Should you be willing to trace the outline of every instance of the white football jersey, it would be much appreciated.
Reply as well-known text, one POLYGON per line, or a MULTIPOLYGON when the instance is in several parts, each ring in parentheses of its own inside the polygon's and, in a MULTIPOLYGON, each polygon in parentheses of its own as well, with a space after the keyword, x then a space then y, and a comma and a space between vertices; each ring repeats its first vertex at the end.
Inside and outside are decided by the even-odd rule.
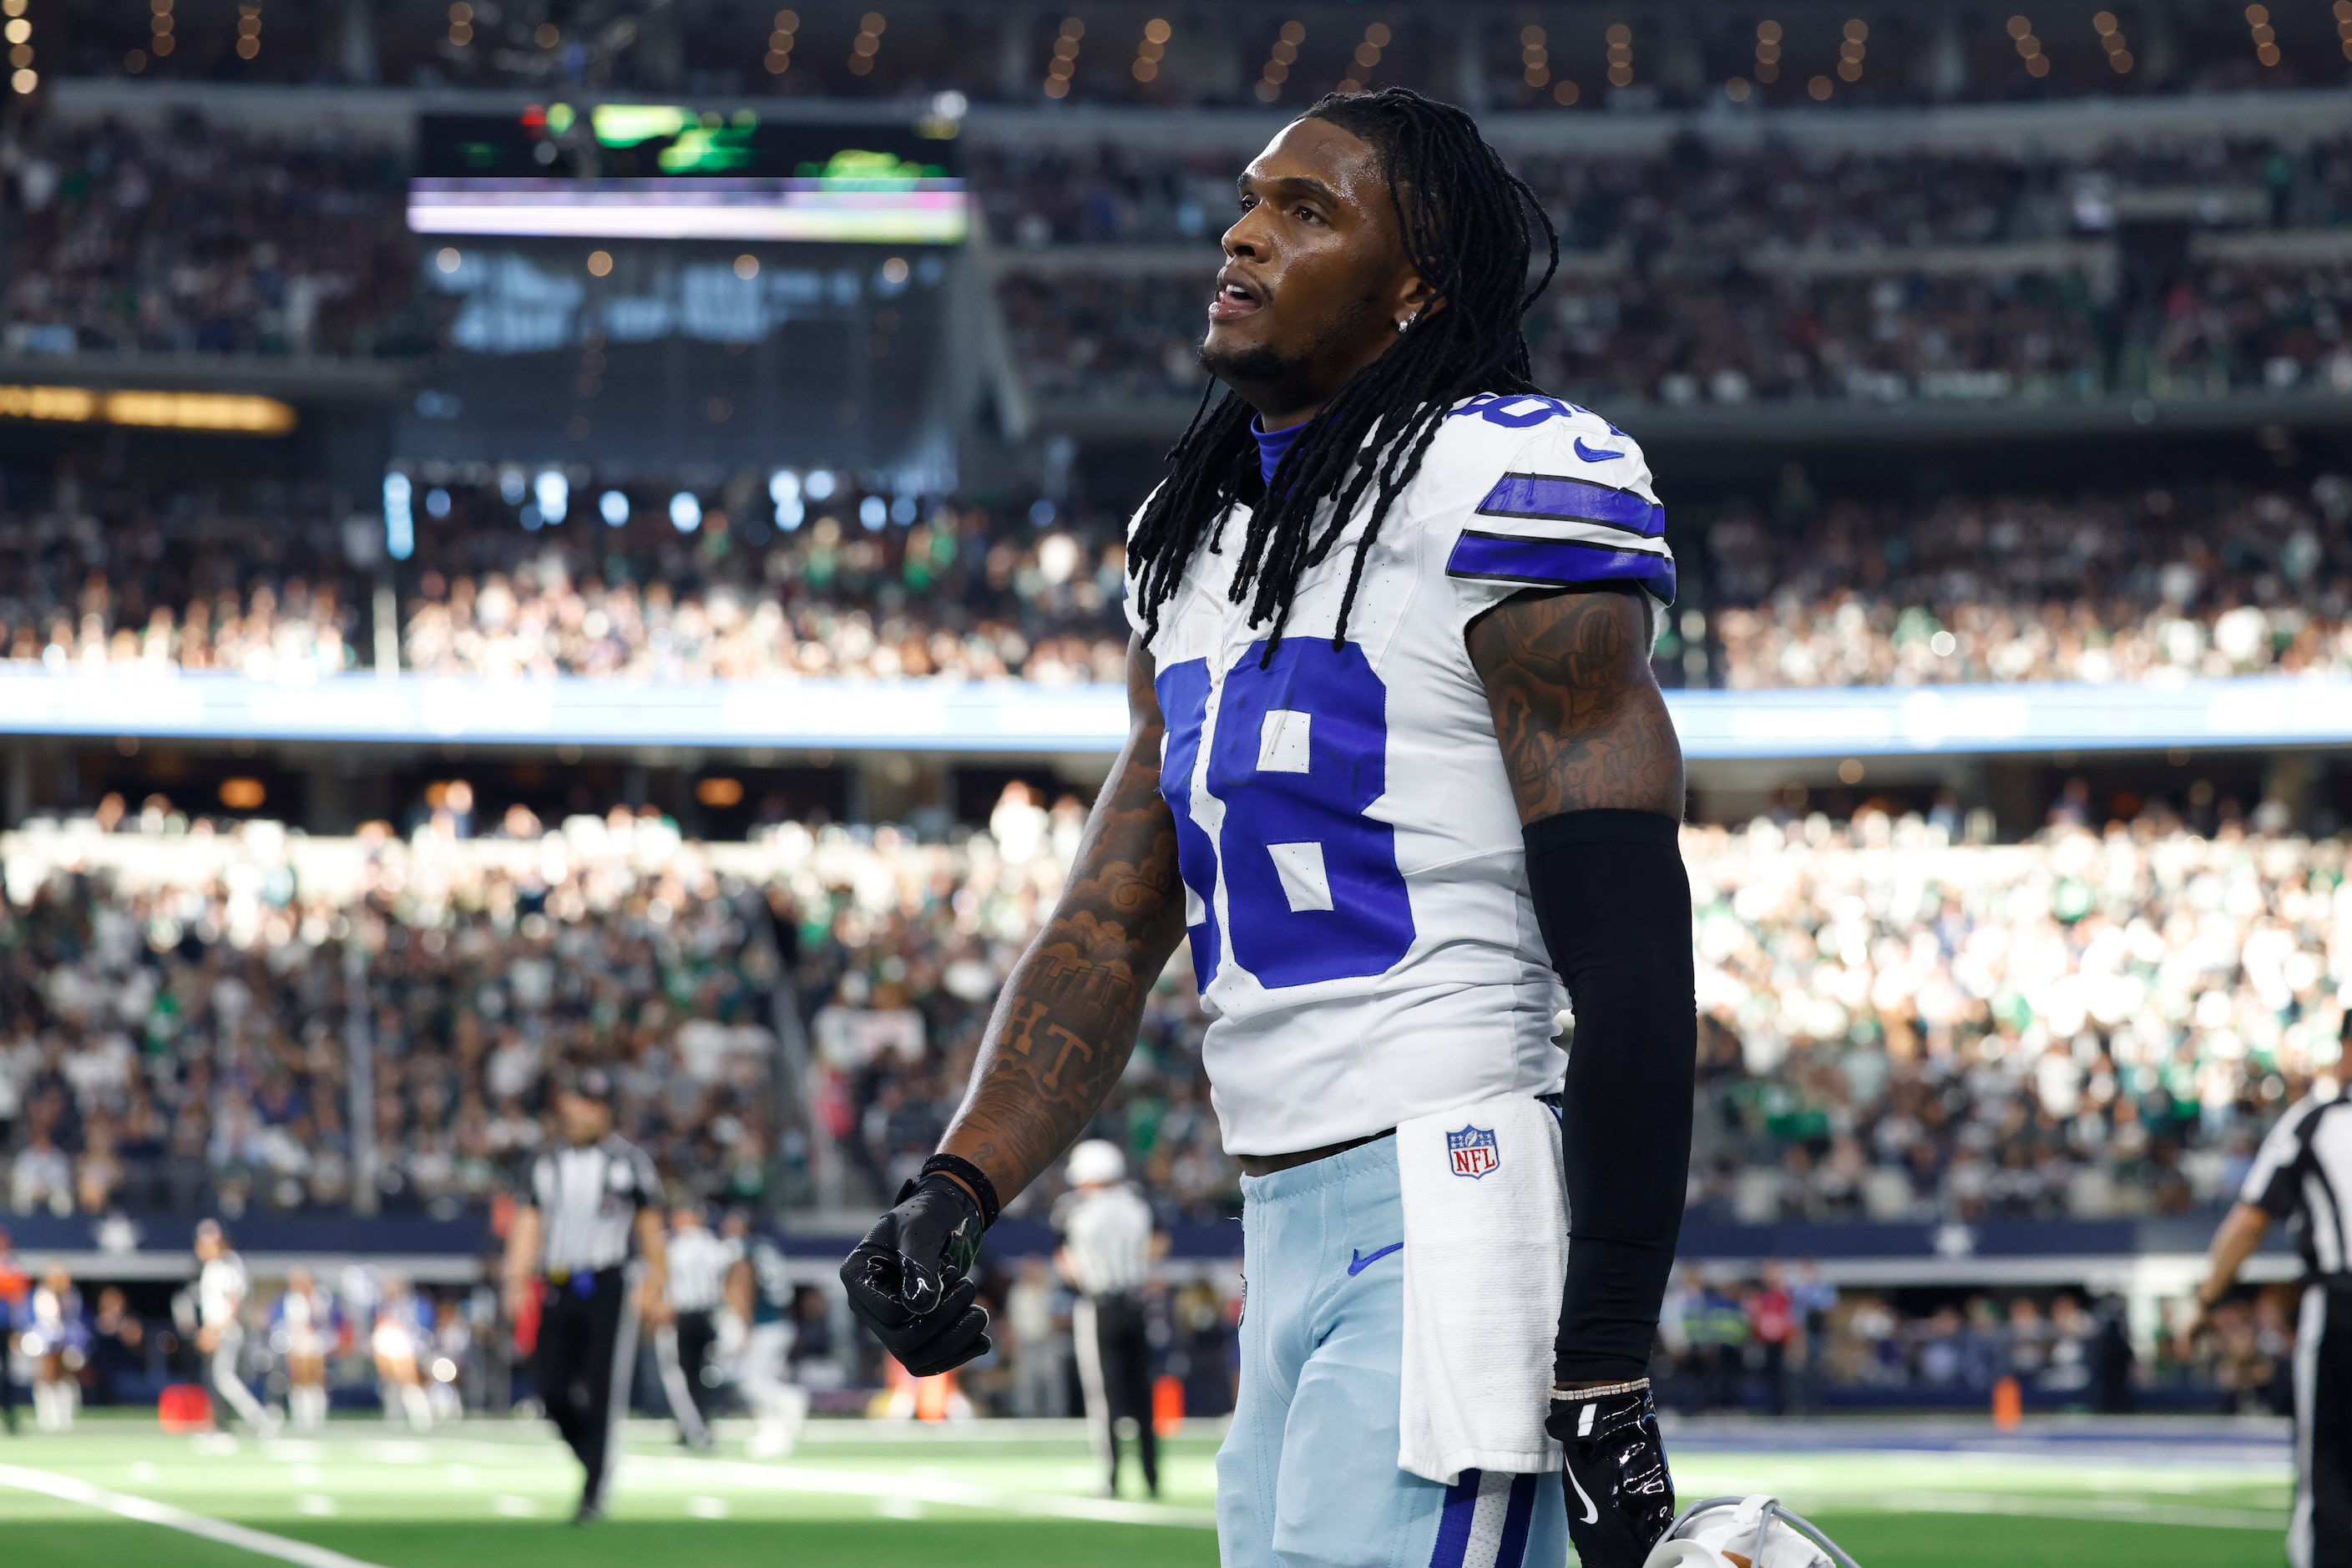
MULTIPOLYGON (((1671 604, 1675 569, 1646 464, 1633 442, 1599 416, 1551 397, 1482 395, 1451 408, 1414 478, 1382 521, 1339 649, 1331 639, 1369 500, 1335 549, 1304 574, 1271 667, 1260 668, 1269 631, 1227 597, 1247 511, 1225 520, 1223 552, 1197 551, 1150 642, 1166 731, 1160 785, 1175 815, 1193 966, 1210 1021, 1202 1051, 1229 1152, 1288 1153, 1388 1131, 1405 1120, 1501 1094, 1554 1092, 1564 1077, 1554 1017, 1568 999, 1550 965, 1528 893, 1521 828, 1484 688, 1465 644, 1473 619, 1524 588, 1624 580, 1671 604)), ((1143 621, 1130 578, 1128 612, 1139 631, 1143 621)))
POLYGON ((249 1278, 239 1256, 231 1251, 203 1264, 198 1276, 197 1297, 201 1324, 207 1327, 233 1327, 250 1289, 249 1278))

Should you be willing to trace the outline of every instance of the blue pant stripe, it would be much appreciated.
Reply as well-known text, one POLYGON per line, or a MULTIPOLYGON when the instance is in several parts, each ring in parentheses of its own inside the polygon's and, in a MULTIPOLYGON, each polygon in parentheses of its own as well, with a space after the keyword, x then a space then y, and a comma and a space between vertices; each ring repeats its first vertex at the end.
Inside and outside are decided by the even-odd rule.
POLYGON ((1523 1568, 1538 1484, 1542 1478, 1536 1474, 1519 1474, 1513 1479, 1504 1526, 1496 1561, 1496 1568, 1523 1568))
POLYGON ((1479 1497, 1481 1471, 1466 1468, 1447 1490, 1430 1568, 1464 1568, 1479 1497))

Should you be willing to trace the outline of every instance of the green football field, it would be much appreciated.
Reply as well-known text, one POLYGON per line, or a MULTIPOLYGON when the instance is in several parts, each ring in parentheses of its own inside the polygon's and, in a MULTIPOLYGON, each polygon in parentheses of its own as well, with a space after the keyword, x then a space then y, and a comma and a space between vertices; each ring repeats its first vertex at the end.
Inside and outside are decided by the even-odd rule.
MULTIPOLYGON (((1212 1438, 1181 1437, 1169 1446, 1162 1504, 1098 1500, 1085 1444, 1065 1426, 1038 1431, 1012 1424, 939 1433, 820 1422, 789 1460, 752 1462, 732 1443, 709 1459, 633 1435, 608 1521, 583 1531, 567 1523, 578 1481, 568 1455, 533 1426, 483 1421, 416 1437, 370 1421, 337 1422, 321 1439, 272 1441, 164 1436, 144 1423, 108 1419, 63 1436, 0 1437, 0 1561, 12 1568, 116 1568, 123 1563, 247 1568, 284 1561, 312 1568, 747 1568, 817 1563, 857 1568, 1213 1565, 1212 1438)), ((1879 1448, 1864 1427, 1853 1443, 1774 1450, 1772 1428, 1758 1427, 1750 1447, 1737 1435, 1682 1447, 1675 1472, 1683 1498, 1769 1489, 1826 1527, 1867 1568, 2271 1568, 2279 1562, 2289 1491, 2283 1466, 2183 1443, 2090 1456, 1879 1448)))

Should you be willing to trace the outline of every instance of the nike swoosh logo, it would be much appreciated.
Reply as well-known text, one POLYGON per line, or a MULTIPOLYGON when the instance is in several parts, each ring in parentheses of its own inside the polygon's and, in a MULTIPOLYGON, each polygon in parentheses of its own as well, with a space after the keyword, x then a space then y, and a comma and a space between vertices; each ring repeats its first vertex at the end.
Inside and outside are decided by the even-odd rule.
POLYGON ((1350 1277, 1358 1275, 1371 1264, 1391 1254, 1400 1250, 1404 1244, 1401 1241, 1382 1247, 1369 1255, 1362 1255, 1351 1247, 1351 1259, 1347 1271, 1350 1277))
POLYGON ((1619 450, 1591 448, 1579 436, 1574 441, 1575 451, 1581 459, 1590 462, 1598 462, 1622 458, 1625 454, 1619 450))
POLYGON ((1586 1512, 1581 1522, 1589 1524, 1597 1521, 1598 1516, 1597 1507, 1586 1493, 1574 1474, 1572 1466, 1564 1465, 1563 1469, 1568 1478, 1570 1485, 1574 1489, 1579 1499, 1583 1504, 1586 1512))

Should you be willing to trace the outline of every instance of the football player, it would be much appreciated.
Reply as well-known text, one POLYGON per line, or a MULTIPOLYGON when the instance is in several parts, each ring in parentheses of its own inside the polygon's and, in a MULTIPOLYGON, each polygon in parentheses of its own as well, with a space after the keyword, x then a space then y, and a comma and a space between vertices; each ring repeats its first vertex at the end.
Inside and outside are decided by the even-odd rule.
MULTIPOLYGON (((1645 1374, 1686 1181, 1696 1041, 1688 886, 1678 851, 1683 761, 1648 656, 1675 575, 1645 460, 1625 432, 1532 384, 1520 319, 1549 277, 1530 257, 1558 245, 1538 205, 1463 111, 1402 89, 1324 98, 1244 169, 1200 356, 1217 381, 1129 530, 1131 732, 1096 805, 1060 904, 1004 987, 959 1112, 935 1154, 843 1268, 853 1308, 912 1373, 944 1372, 988 1347, 971 1267, 985 1226, 1085 1129, 1128 1063, 1146 994, 1186 932, 1209 1026, 1202 1048, 1225 1146, 1244 1165, 1245 1310, 1238 1408, 1217 1463, 1220 1546, 1225 1565, 1560 1563, 1571 1534, 1587 1568, 1635 1568, 1673 1521, 1673 1496, 1645 1374), (1400 1462, 1408 1331, 1398 1249, 1407 1183, 1399 1129, 1463 1108, 1558 1096, 1567 1234, 1528 1238, 1563 1256, 1556 1313, 1540 1295, 1522 1393, 1549 1458, 1439 1481, 1400 1462), (1564 1059, 1555 1019, 1572 1001, 1577 1032, 1564 1059)), ((1463 1127, 1453 1175, 1487 1181, 1528 1168, 1480 1127, 1463 1127)))

